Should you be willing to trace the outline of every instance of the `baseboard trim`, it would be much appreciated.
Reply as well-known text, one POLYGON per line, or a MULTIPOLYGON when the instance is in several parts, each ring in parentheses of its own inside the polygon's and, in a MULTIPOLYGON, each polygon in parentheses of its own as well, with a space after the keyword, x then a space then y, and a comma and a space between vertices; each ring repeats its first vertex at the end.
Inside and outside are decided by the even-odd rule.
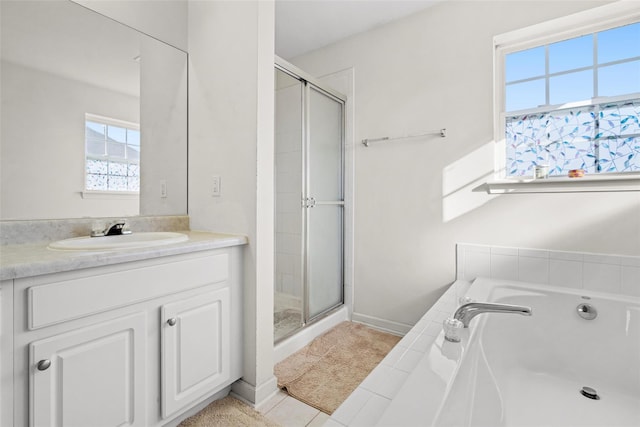
POLYGON ((360 323, 373 328, 386 332, 401 336, 403 336, 412 329, 412 325, 402 324, 404 323, 395 322, 371 316, 358 313, 353 313, 352 318, 352 322, 360 323))
POLYGON ((242 379, 240 379, 233 383, 231 389, 231 394, 248 404, 254 407, 257 407, 273 396, 278 389, 277 384, 277 379, 275 376, 271 376, 271 378, 257 387, 248 383, 242 379))

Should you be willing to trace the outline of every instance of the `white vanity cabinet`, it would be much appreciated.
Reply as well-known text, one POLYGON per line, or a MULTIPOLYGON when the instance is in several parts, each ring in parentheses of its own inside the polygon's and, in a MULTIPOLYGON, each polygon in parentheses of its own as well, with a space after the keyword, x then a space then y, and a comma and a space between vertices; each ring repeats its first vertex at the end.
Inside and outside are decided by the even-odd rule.
POLYGON ((241 307, 240 264, 241 248, 237 246, 33 277, 14 279, 10 292, 5 292, 9 282, 3 282, 2 309, 14 312, 9 320, 6 312, 2 313, 3 357, 0 361, 2 380, 0 418, 2 425, 39 426, 157 426, 174 423, 185 412, 231 384, 241 376, 241 307), (12 345, 13 351, 6 352, 5 343, 12 345), (7 339, 6 334, 12 334, 12 340, 7 339), (13 299, 12 306, 5 298, 13 299))

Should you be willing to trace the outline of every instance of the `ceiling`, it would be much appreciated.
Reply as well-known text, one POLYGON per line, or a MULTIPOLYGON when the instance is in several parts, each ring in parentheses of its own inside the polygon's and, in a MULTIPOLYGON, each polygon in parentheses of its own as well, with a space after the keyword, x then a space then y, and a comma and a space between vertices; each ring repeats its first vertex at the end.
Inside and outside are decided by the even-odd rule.
POLYGON ((414 13, 431 6, 442 0, 276 0, 275 4, 276 24, 275 45, 276 54, 286 60, 328 45, 355 34, 366 31, 394 20, 414 13))

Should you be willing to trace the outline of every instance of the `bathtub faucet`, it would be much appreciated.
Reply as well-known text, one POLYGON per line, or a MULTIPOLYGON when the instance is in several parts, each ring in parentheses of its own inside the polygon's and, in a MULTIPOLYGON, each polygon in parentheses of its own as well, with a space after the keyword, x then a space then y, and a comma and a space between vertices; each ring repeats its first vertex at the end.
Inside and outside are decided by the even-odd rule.
POLYGON ((456 311, 454 315, 454 319, 462 322, 464 328, 468 328, 470 321, 476 316, 483 313, 513 313, 528 316, 532 316, 532 311, 530 307, 516 305, 493 303, 472 302, 460 306, 456 311))

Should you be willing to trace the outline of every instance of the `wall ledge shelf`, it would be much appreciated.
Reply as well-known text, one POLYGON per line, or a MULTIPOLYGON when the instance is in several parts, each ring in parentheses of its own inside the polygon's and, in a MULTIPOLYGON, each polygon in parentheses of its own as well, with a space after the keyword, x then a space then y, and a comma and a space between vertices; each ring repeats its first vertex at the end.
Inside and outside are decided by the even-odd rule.
POLYGON ((132 199, 138 199, 140 196, 139 192, 129 191, 103 191, 85 190, 80 193, 83 199, 132 199))
POLYGON ((558 177, 552 177, 545 179, 498 179, 489 181, 473 189, 474 192, 486 192, 490 194, 547 193, 566 193, 589 192, 627 192, 640 191, 640 174, 635 174, 594 176, 578 178, 558 177))

